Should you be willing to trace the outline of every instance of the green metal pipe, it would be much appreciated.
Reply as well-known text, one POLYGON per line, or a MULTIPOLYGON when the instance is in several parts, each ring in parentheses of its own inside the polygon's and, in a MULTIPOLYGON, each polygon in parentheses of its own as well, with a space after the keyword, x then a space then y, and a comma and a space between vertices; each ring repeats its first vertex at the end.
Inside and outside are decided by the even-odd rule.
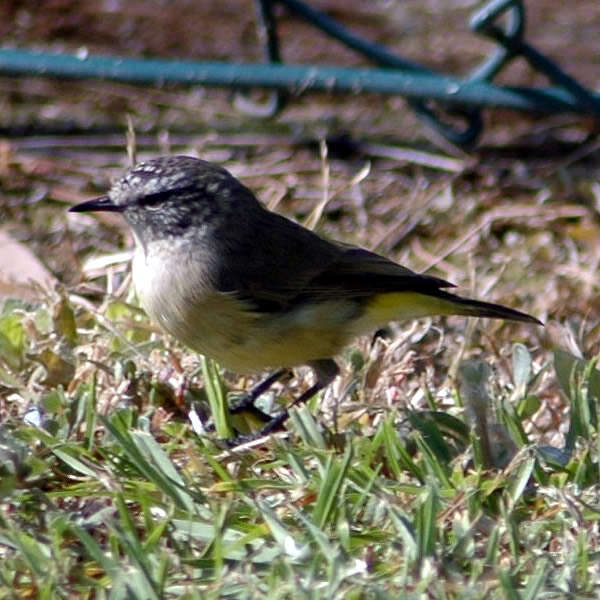
MULTIPOLYGON (((563 90, 556 88, 539 89, 497 86, 487 81, 467 81, 453 77, 428 73, 404 72, 392 69, 294 65, 286 64, 255 64, 207 63, 183 60, 143 59, 103 56, 79 57, 75 55, 50 53, 13 49, 0 49, 0 74, 40 76, 68 79, 83 79, 94 78, 140 84, 158 84, 169 83, 246 88, 267 88, 284 90, 294 94, 310 91, 341 92, 350 93, 369 92, 390 95, 398 94, 411 99, 435 99, 451 105, 486 107, 490 106, 548 113, 571 111, 590 114, 590 106, 584 106, 563 90)), ((595 94, 595 98, 600 102, 600 95, 595 94)))

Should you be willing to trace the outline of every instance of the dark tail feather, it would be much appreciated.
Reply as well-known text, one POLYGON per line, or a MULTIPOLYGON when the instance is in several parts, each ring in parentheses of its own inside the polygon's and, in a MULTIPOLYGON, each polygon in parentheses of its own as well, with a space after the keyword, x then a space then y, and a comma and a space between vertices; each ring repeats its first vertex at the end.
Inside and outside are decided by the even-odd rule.
POLYGON ((468 316, 475 316, 517 321, 537 324, 543 326, 543 323, 534 317, 522 312, 500 305, 461 297, 439 290, 436 295, 449 301, 453 304, 456 309, 456 314, 468 316))

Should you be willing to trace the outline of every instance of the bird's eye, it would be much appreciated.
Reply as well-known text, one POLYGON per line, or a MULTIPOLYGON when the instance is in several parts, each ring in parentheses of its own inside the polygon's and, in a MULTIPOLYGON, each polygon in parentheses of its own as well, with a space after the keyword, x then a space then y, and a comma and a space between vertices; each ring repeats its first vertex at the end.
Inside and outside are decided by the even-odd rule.
POLYGON ((150 209, 158 209, 167 201, 180 203, 185 201, 196 192, 196 184, 193 182, 187 185, 174 186, 169 189, 147 194, 137 199, 137 204, 142 207, 150 209))
POLYGON ((138 199, 138 204, 143 207, 151 209, 155 209, 159 208, 164 201, 172 194, 169 192, 162 191, 145 195, 138 199))

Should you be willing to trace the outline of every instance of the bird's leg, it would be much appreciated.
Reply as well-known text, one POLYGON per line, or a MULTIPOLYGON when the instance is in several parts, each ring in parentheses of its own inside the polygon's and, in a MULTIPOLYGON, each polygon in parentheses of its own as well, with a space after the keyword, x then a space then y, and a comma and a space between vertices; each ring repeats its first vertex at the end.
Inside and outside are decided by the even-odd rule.
MULTIPOLYGON (((274 417, 270 418, 264 427, 257 432, 247 435, 238 435, 235 439, 226 441, 232 447, 258 439, 280 428, 289 416, 289 409, 304 403, 329 384, 339 374, 339 368, 333 359, 320 359, 308 363, 314 370, 316 377, 316 382, 306 391, 297 398, 284 410, 274 417)), ((259 410, 252 403, 259 395, 265 391, 276 381, 284 375, 286 368, 277 371, 260 383, 238 402, 234 404, 232 412, 238 412, 249 406, 252 412, 259 410)))
POLYGON ((250 391, 239 399, 233 402, 229 407, 229 413, 234 414, 249 410, 265 422, 270 421, 271 417, 253 405, 255 400, 270 388, 273 384, 284 376, 288 370, 286 369, 279 369, 253 387, 250 391))
POLYGON ((266 435, 280 428, 287 419, 289 415, 289 409, 302 404, 306 402, 335 379, 339 372, 339 368, 333 359, 322 359, 309 362, 314 371, 316 376, 316 381, 313 385, 290 404, 286 409, 276 416, 271 419, 258 433, 253 435, 253 439, 266 435))
MULTIPOLYGON (((289 369, 279 369, 253 387, 250 391, 231 403, 228 408, 230 414, 237 414, 244 412, 252 415, 258 420, 268 424, 274 418, 254 405, 255 400, 270 388, 273 384, 287 373, 289 369)), ((241 439, 247 440, 254 439, 253 435, 247 436, 237 436, 233 441, 233 445, 239 444, 241 439)), ((204 426, 207 430, 214 431, 214 424, 204 426)))

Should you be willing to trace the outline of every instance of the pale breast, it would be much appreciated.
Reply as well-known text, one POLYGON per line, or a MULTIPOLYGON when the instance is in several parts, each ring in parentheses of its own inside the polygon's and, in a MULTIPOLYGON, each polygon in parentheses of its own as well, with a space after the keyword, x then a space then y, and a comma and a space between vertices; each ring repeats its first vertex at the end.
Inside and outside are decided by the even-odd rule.
POLYGON ((133 281, 140 303, 151 318, 167 332, 194 350, 223 362, 244 339, 252 333, 255 316, 245 305, 232 294, 217 292, 212 288, 200 264, 191 260, 188 254, 162 242, 154 242, 145 249, 138 244, 133 261, 133 281))
POLYGON ((236 297, 234 292, 218 292, 212 288, 201 265, 190 259, 190 255, 162 242, 153 242, 146 250, 138 244, 133 261, 133 280, 140 302, 150 317, 167 332, 192 349, 216 360, 224 366, 238 372, 249 372, 271 367, 292 367, 312 360, 334 356, 347 344, 356 332, 348 325, 356 318, 357 304, 349 300, 336 299, 309 306, 297 306, 286 312, 260 313, 252 310, 251 306, 236 297))

